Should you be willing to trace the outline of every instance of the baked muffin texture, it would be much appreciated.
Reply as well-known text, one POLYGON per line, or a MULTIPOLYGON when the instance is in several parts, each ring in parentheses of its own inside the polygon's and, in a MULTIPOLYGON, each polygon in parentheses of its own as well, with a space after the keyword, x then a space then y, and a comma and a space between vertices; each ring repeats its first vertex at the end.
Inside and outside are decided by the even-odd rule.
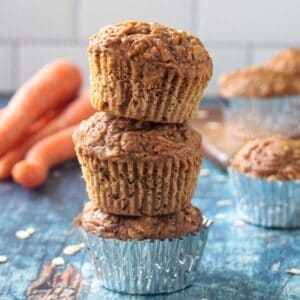
POLYGON ((75 148, 87 186, 88 195, 98 208, 105 212, 123 215, 156 215, 169 214, 178 211, 190 203, 197 181, 197 177, 202 160, 201 141, 201 135, 186 124, 164 124, 145 122, 124 118, 120 118, 104 112, 98 112, 87 120, 82 122, 75 131, 73 137, 75 148))
POLYGON ((267 138, 254 140, 247 143, 236 155, 231 162, 231 167, 232 167, 240 172, 245 174, 262 178, 266 178, 270 180, 300 180, 300 140, 288 139, 283 136, 272 136, 267 138))
POLYGON ((226 98, 235 98, 239 97, 246 98, 272 98, 276 97, 296 95, 300 94, 300 77, 293 76, 275 71, 264 67, 253 67, 229 73, 222 76, 219 82, 219 91, 221 95, 226 98))
POLYGON ((197 37, 156 23, 149 23, 132 21, 105 27, 91 37, 88 51, 90 70, 91 101, 96 110, 110 112, 118 116, 147 121, 175 123, 182 123, 192 118, 197 110, 201 95, 212 75, 212 60, 204 47, 197 37))
POLYGON ((280 52, 271 58, 265 65, 266 67, 278 72, 287 73, 287 74, 300 76, 300 48, 290 48, 280 52))
POLYGON ((202 227, 203 220, 202 215, 199 209, 190 205, 176 213, 169 215, 151 217, 149 216, 138 216, 140 217, 122 216, 105 213, 95 206, 94 202, 88 202, 85 207, 82 213, 76 218, 75 223, 81 226, 86 230, 95 234, 97 234, 104 238, 108 238, 122 240, 138 240, 151 239, 155 240, 160 239, 170 239, 184 236, 195 232, 202 227))

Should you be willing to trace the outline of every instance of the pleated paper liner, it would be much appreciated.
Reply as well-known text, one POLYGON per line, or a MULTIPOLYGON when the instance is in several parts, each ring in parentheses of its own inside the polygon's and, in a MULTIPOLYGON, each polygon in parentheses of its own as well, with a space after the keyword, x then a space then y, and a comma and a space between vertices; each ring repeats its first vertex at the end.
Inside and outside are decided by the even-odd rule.
POLYGON ((114 161, 97 159, 85 155, 79 151, 78 156, 86 184, 89 197, 94 203, 99 208, 104 212, 132 216, 147 215, 151 216, 169 214, 176 212, 180 210, 190 203, 197 183, 197 178, 201 163, 201 159, 189 158, 182 160, 174 158, 169 158, 162 160, 145 161, 141 160, 114 161))
POLYGON ((164 123, 182 123, 193 118, 197 111, 199 102, 202 94, 207 84, 204 79, 200 76, 190 79, 180 75, 178 71, 160 65, 157 70, 153 70, 151 64, 143 62, 141 65, 138 61, 130 61, 120 57, 119 63, 112 62, 108 56, 98 56, 91 53, 89 55, 91 74, 90 87, 91 85, 91 103, 97 110, 102 111, 109 112, 120 117, 164 123))

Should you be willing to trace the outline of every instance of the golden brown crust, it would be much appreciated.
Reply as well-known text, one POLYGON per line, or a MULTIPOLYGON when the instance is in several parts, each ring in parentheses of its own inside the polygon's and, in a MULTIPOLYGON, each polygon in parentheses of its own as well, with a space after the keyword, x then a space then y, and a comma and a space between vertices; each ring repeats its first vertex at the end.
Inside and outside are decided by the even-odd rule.
POLYGON ((197 110, 200 98, 212 74, 212 62, 206 50, 197 38, 184 32, 180 32, 156 23, 132 22, 118 24, 104 28, 91 37, 88 53, 91 75, 90 79, 91 93, 91 103, 97 110, 109 112, 119 116, 133 119, 169 123, 182 123, 193 118, 197 110))
POLYGON ((229 73, 222 76, 219 82, 219 91, 222 96, 226 98, 242 97, 245 98, 268 98, 300 94, 300 77, 293 76, 286 74, 273 71, 264 67, 253 67, 229 73))
POLYGON ((199 209, 190 205, 184 209, 176 213, 169 215, 154 217, 149 217, 145 216, 139 217, 127 217, 104 213, 96 207, 92 202, 87 202, 83 211, 77 218, 75 222, 86 230, 99 235, 102 237, 121 240, 168 239, 184 236, 195 232, 202 227, 203 222, 202 215, 199 209))
POLYGON ((250 175, 257 176, 262 178, 284 180, 300 180, 300 140, 296 140, 288 139, 282 136, 272 136, 267 138, 254 140, 249 142, 239 151, 231 162, 231 166, 241 172, 250 175))
MULTIPOLYGON (((105 27, 91 37, 88 51, 99 56, 107 54, 111 57, 125 57, 133 60, 140 59, 145 62, 150 62, 154 64, 164 64, 166 67, 176 69, 178 73, 183 73, 189 77, 197 76, 199 71, 205 73, 209 80, 212 74, 212 62, 207 52, 197 37, 162 25, 157 23, 150 23, 134 21, 129 21, 111 26, 105 27)), ((153 73, 148 75, 157 76, 153 73)), ((150 80, 151 78, 144 78, 150 80)))
POLYGON ((82 122, 74 132, 73 137, 75 143, 75 147, 85 154, 100 159, 108 159, 121 161, 123 158, 128 159, 157 159, 169 157, 180 157, 184 158, 192 156, 201 156, 201 135, 186 124, 160 124, 133 120, 125 118, 120 118, 104 112, 97 112, 88 119, 82 122))
POLYGON ((300 76, 300 48, 291 48, 280 52, 271 58, 265 65, 268 68, 278 72, 286 73, 292 75, 296 75, 300 76))

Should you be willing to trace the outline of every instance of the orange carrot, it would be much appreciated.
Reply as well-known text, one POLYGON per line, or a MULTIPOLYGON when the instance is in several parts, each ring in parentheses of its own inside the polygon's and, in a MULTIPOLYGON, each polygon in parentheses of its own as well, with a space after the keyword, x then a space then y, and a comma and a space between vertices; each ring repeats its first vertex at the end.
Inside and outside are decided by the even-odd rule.
POLYGON ((0 122, 0 156, 4 154, 22 135, 34 121, 38 119, 44 113, 56 107, 73 99, 77 93, 81 85, 82 79, 80 71, 77 66, 67 61, 61 60, 50 63, 45 66, 39 71, 20 88, 12 98, 1 117, 0 122))
MULTIPOLYGON (((42 117, 32 124, 23 136, 23 137, 18 140, 15 145, 13 149, 20 149, 26 142, 27 139, 47 125, 48 122, 55 118, 58 113, 59 115, 59 110, 55 110, 48 113, 47 113, 42 117)), ((16 152, 17 151, 12 150, 8 152, 1 158, 0 159, 0 179, 4 180, 9 178, 11 174, 11 170, 14 164, 18 161, 18 156, 16 152)), ((20 157, 19 159, 21 159, 24 157, 20 157)))
POLYGON ((33 123, 27 130, 25 136, 26 137, 21 140, 25 141, 29 138, 34 134, 39 131, 43 128, 58 116, 63 110, 66 106, 62 107, 64 108, 58 108, 50 111, 46 113, 33 123))
POLYGON ((13 179, 22 186, 30 188, 36 187, 42 185, 46 181, 49 169, 53 166, 75 157, 74 145, 72 139, 72 134, 75 126, 72 126, 58 132, 40 141, 31 148, 27 154, 25 159, 14 166, 12 174, 13 174, 13 179))
POLYGON ((81 95, 64 109, 61 114, 41 130, 35 134, 24 143, 16 147, 10 151, 5 154, 0 160, 0 179, 3 180, 9 178, 11 175, 11 171, 15 163, 16 163, 23 158, 30 147, 40 140, 56 132, 72 125, 76 124, 92 115, 95 111, 90 104, 89 100, 88 93, 84 93, 81 95))

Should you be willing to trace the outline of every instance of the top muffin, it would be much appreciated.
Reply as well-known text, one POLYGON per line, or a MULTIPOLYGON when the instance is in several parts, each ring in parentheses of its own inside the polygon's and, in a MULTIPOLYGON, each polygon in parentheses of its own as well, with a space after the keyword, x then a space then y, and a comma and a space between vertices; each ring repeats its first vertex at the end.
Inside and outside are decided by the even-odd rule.
POLYGON ((291 48, 283 51, 277 54, 268 61, 265 65, 268 68, 278 72, 286 73, 291 75, 295 75, 299 76, 300 74, 300 48, 291 48))
POLYGON ((254 140, 249 142, 239 151, 231 162, 231 166, 235 169, 245 174, 266 178, 270 180, 300 180, 300 140, 288 139, 282 136, 272 136, 267 138, 254 140))
POLYGON ((198 105, 199 99, 203 91, 212 75, 212 61, 204 47, 197 37, 156 23, 149 23, 132 21, 105 27, 91 37, 88 50, 91 73, 91 100, 96 109, 111 112, 119 116, 142 120, 160 122, 181 123, 192 118, 198 105))
POLYGON ((238 97, 249 98, 267 98, 291 95, 296 95, 300 94, 300 78, 283 73, 277 72, 264 67, 252 67, 242 70, 229 73, 222 76, 219 83, 219 91, 222 96, 226 98, 238 97))

